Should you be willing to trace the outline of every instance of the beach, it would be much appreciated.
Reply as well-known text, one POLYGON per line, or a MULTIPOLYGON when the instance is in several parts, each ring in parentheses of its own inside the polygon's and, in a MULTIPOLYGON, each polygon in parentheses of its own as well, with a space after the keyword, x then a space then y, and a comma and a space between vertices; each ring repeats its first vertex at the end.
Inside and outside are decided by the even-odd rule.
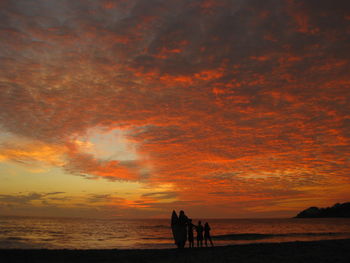
POLYGON ((239 245, 224 246, 211 248, 200 248, 177 250, 179 249, 131 249, 119 250, 115 249, 97 250, 74 250, 20 249, 4 249, 0 250, 0 254, 1 262, 17 263, 30 262, 97 262, 101 263, 116 262, 120 263, 123 262, 184 262, 233 262, 237 263, 274 262, 298 263, 303 262, 315 262, 319 263, 326 262, 341 262, 348 263, 350 259, 350 239, 342 239, 338 240, 331 240, 304 242, 262 243, 239 245))

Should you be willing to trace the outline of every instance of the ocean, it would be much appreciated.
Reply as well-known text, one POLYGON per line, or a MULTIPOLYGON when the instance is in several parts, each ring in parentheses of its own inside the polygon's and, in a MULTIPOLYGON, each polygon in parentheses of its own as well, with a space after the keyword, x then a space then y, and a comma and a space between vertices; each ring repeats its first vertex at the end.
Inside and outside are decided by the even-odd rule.
MULTIPOLYGON (((154 248, 158 249, 175 247, 172 237, 169 219, 110 219, 52 218, 12 217, 0 217, 0 249, 16 248, 33 249, 31 248, 44 249, 135 249, 154 248)), ((323 218, 321 219, 214 219, 202 220, 203 224, 207 221, 211 227, 211 234, 215 246, 268 242, 305 241, 350 238, 350 218, 323 218)), ((198 220, 192 220, 195 225, 198 220)))

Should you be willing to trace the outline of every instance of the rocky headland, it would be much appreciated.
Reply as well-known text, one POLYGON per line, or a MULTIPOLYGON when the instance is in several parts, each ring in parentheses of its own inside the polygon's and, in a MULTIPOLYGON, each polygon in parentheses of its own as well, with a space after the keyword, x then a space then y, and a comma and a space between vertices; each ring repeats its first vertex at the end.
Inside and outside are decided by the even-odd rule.
POLYGON ((312 207, 309 208, 304 210, 297 214, 296 218, 328 218, 339 217, 350 218, 350 202, 348 202, 342 204, 338 203, 331 207, 324 208, 312 207))

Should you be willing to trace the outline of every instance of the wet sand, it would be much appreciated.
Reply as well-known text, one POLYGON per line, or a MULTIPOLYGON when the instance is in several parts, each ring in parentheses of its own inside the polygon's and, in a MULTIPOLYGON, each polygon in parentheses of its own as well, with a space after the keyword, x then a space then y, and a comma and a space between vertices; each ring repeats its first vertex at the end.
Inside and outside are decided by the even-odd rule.
POLYGON ((116 263, 127 262, 174 262, 178 263, 187 262, 194 262, 198 263, 209 262, 214 262, 255 263, 258 262, 298 263, 305 262, 310 263, 315 262, 320 263, 327 262, 350 263, 350 239, 344 239, 342 240, 331 240, 307 242, 267 243, 258 244, 238 245, 209 248, 182 249, 184 250, 172 249, 126 250, 16 250, 0 250, 0 261, 5 263, 44 262, 88 262, 105 263, 112 262, 116 263))

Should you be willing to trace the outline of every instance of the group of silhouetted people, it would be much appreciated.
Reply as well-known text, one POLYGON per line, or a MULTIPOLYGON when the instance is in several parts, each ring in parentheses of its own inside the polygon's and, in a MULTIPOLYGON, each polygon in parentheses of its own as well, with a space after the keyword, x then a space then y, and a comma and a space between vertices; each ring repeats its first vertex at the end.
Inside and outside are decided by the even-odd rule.
MULTIPOLYGON (((186 242, 186 239, 189 241, 189 248, 194 248, 194 230, 196 231, 197 247, 203 247, 203 240, 204 240, 206 248, 208 246, 208 242, 209 240, 211 246, 214 246, 211 238, 210 231, 211 229, 207 221, 203 227, 202 223, 199 219, 197 226, 192 223, 192 219, 188 218, 185 214, 181 209, 179 216, 179 224, 180 224, 185 227, 183 228, 188 230, 187 231, 187 238, 186 238, 184 242, 186 242)), ((185 243, 181 246, 184 247, 185 243)))
POLYGON ((196 225, 192 224, 192 219, 188 219, 188 226, 187 224, 188 231, 188 235, 189 247, 192 248, 194 247, 194 238, 193 229, 195 229, 197 234, 197 247, 202 247, 203 245, 203 238, 205 242, 205 246, 208 246, 208 240, 210 243, 212 247, 213 245, 213 244, 210 233, 211 228, 207 222, 205 223, 204 228, 202 225, 200 220, 198 221, 198 225, 196 225), (203 236, 203 231, 204 233, 204 239, 203 236))

